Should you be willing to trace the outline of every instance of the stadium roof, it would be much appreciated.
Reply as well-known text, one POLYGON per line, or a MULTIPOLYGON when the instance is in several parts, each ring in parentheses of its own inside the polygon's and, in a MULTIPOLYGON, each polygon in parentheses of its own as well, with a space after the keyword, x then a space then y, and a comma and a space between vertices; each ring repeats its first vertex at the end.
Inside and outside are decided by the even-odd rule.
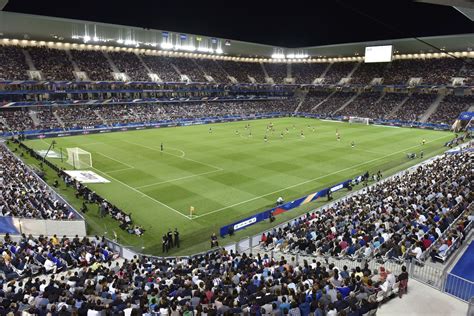
POLYGON ((296 48, 286 48, 213 37, 126 26, 94 22, 7 12, 1 11, 0 16, 0 38, 43 41, 49 42, 82 43, 100 45, 163 50, 163 43, 178 45, 181 51, 190 51, 208 53, 211 48, 215 54, 217 49, 221 49, 223 55, 254 57, 271 57, 274 53, 293 54, 326 57, 340 57, 363 56, 366 46, 393 44, 395 52, 400 54, 431 53, 439 52, 438 49, 448 51, 474 51, 474 33, 468 34, 445 36, 388 40, 296 48))
POLYGON ((451 6, 460 12, 472 21, 474 21, 474 1, 470 0, 416 0, 419 2, 423 2, 435 4, 440 5, 451 6))
POLYGON ((0 0, 0 11, 4 9, 3 8, 7 5, 8 1, 9 0, 0 0))

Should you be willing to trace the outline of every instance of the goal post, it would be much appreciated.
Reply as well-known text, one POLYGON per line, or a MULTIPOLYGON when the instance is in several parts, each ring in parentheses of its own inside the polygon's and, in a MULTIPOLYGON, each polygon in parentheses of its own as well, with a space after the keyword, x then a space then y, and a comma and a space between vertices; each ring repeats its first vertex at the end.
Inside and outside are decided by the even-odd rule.
POLYGON ((353 123, 364 124, 369 125, 370 123, 370 119, 368 118, 360 117, 350 116, 349 119, 349 123, 353 123))
POLYGON ((78 169, 91 168, 93 167, 92 162, 92 158, 91 153, 84 150, 78 147, 73 147, 75 148, 66 148, 67 152, 67 160, 66 162, 74 167, 74 169, 78 169))

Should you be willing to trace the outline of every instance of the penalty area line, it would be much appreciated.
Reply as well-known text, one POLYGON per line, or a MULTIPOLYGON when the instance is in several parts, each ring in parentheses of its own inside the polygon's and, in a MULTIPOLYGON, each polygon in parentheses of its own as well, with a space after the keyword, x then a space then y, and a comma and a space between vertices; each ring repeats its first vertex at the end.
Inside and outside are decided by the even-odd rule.
POLYGON ((143 197, 145 197, 155 202, 156 203, 161 205, 178 214, 188 219, 192 219, 187 215, 186 215, 181 212, 162 202, 158 200, 135 188, 134 188, 127 184, 102 171, 96 168, 93 167, 91 168, 105 175, 110 178, 126 187, 135 192, 139 194, 143 197))
POLYGON ((135 168, 135 167, 131 165, 114 158, 100 152, 94 152, 96 153, 111 160, 115 161, 119 163, 128 167, 128 169, 130 169, 135 168))
POLYGON ((108 172, 103 171, 103 173, 107 174, 111 173, 124 171, 134 169, 136 168, 131 167, 133 168, 124 168, 115 170, 107 171, 108 172))

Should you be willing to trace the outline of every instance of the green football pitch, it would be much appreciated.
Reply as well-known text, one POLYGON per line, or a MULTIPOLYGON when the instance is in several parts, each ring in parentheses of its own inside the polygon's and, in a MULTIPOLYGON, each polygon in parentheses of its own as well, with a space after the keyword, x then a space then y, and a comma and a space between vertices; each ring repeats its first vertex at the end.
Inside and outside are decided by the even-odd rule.
MULTIPOLYGON (((180 127, 160 128, 135 131, 56 138, 55 150, 78 147, 91 153, 94 166, 90 169, 111 182, 100 184, 88 184, 90 188, 126 212, 131 212, 133 221, 147 230, 142 237, 134 236, 120 230, 117 223, 110 218, 100 219, 95 209, 85 213, 91 234, 117 233, 121 243, 147 253, 161 255, 161 235, 171 229, 178 228, 181 233, 182 244, 180 250, 171 250, 170 255, 182 255, 209 249, 210 233, 217 232, 221 226, 274 206, 276 199, 280 196, 288 201, 319 190, 366 172, 382 171, 385 177, 420 161, 407 159, 406 153, 419 153, 422 149, 426 158, 444 152, 443 144, 454 136, 450 133, 430 130, 361 125, 302 118, 280 118, 180 127), (271 121, 275 131, 266 131, 271 121), (341 134, 341 141, 336 141, 336 130, 341 134), (190 216, 190 206, 195 208, 194 216, 190 216), (163 142, 164 152, 159 148, 163 142), (250 123, 250 130, 244 127, 250 123), (266 134, 269 141, 263 141, 266 134), (424 138, 427 144, 421 144, 424 138)), ((242 238, 270 227, 270 223, 261 223, 240 232, 233 237, 222 240, 221 244, 242 238)), ((324 203, 326 199, 278 216, 277 223, 292 218, 324 203)), ((47 149, 53 139, 26 141, 27 145, 35 149, 47 149)), ((72 169, 70 165, 57 159, 50 160, 64 169, 72 169)))

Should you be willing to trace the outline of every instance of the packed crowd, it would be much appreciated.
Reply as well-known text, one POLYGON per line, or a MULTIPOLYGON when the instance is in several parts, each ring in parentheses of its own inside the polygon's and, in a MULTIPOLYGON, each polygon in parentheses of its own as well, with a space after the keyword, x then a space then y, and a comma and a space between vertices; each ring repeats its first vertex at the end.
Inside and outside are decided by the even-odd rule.
POLYGON ((421 260, 426 258, 432 244, 446 236, 448 240, 454 236, 465 237, 464 230, 469 212, 474 211, 472 206, 473 198, 468 174, 471 168, 469 161, 473 157, 469 153, 446 155, 416 169, 365 189, 362 193, 351 196, 328 207, 321 211, 306 215, 290 223, 286 227, 276 228, 261 237, 264 249, 295 253, 327 255, 338 257, 366 258, 383 257, 387 259, 400 260, 414 258, 421 260))
POLYGON ((2 129, 5 131, 11 130, 15 131, 30 130, 34 129, 35 127, 34 123, 29 114, 27 109, 19 109, 17 110, 4 110, 0 111, 0 118, 4 121, 2 125, 3 125, 2 129))
POLYGON ((89 80, 96 81, 110 81, 114 80, 112 74, 112 70, 103 52, 99 51, 77 50, 70 50, 71 54, 80 71, 85 72, 89 80))
POLYGON ((186 75, 193 82, 206 82, 205 74, 211 76, 218 83, 229 83, 228 75, 232 76, 240 83, 251 83, 249 76, 255 79, 256 83, 266 83, 264 67, 269 77, 279 84, 284 83, 284 78, 288 77, 287 68, 291 68, 291 75, 297 83, 310 84, 317 78, 321 77, 326 69, 330 66, 328 70, 324 75, 324 82, 328 84, 337 84, 342 78, 346 78, 357 67, 351 78, 350 83, 357 84, 370 84, 373 78, 383 78, 383 84, 407 84, 410 78, 422 78, 422 84, 451 84, 451 78, 458 76, 472 78, 472 66, 463 59, 455 58, 395 60, 389 64, 381 63, 362 63, 358 65, 354 62, 322 63, 258 63, 185 58, 172 58, 161 56, 142 55, 138 56, 130 52, 103 52, 91 50, 70 50, 72 61, 64 50, 42 47, 36 47, 0 46, 0 72, 0 78, 19 80, 28 79, 26 58, 22 50, 24 49, 31 55, 33 63, 37 69, 41 71, 45 80, 75 80, 74 70, 72 62, 76 63, 80 71, 84 71, 90 80, 105 81, 115 80, 112 75, 112 67, 104 54, 108 54, 117 70, 124 73, 133 81, 149 81, 148 70, 158 75, 161 80, 167 82, 181 82, 181 75, 186 75))
POLYGON ((407 96, 406 94, 396 93, 386 93, 383 97, 378 103, 378 106, 374 106, 368 109, 363 117, 367 117, 367 113, 371 118, 380 119, 386 119, 392 111, 396 110, 396 107, 400 105, 407 96))
POLYGON ((44 80, 52 80, 59 81, 64 80, 71 81, 76 79, 73 73, 74 70, 71 62, 66 54, 64 50, 53 49, 49 48, 37 47, 28 47, 27 51, 28 51, 36 68, 42 73, 44 80))
POLYGON ((3 216, 9 216, 42 219, 52 219, 59 220, 74 219, 75 213, 68 208, 69 207, 57 197, 48 186, 41 182, 33 172, 29 168, 2 145, 0 145, 0 214, 3 216))
POLYGON ((310 91, 306 96, 302 104, 298 110, 299 113, 311 113, 312 109, 323 101, 330 96, 330 92, 322 91, 310 91))
POLYGON ((356 94, 352 92, 336 92, 336 93, 332 95, 329 99, 326 100, 315 109, 312 111, 316 113, 316 114, 327 115, 329 116, 335 114, 336 111, 340 108, 356 94))
POLYGON ((145 63, 150 69, 151 71, 159 77, 161 81, 166 82, 182 82, 179 74, 173 66, 171 62, 174 59, 167 57, 161 57, 146 55, 142 55, 141 57, 145 63))
POLYGON ((129 52, 108 52, 109 55, 113 62, 118 68, 119 72, 126 73, 129 77, 131 81, 151 81, 147 70, 136 54, 129 52))
POLYGON ((353 75, 351 79, 351 84, 364 84, 366 85, 371 83, 374 78, 383 78, 385 69, 388 65, 385 63, 361 63, 353 75))
POLYGON ((249 77, 254 78, 257 83, 265 83, 265 75, 261 66, 259 63, 242 62, 226 61, 217 60, 216 62, 231 76, 235 78, 240 83, 252 83, 249 77))
POLYGON ((410 95, 409 99, 403 104, 403 106, 393 113, 391 114, 389 118, 397 119, 403 121, 418 121, 421 117, 435 100, 437 96, 436 94, 417 94, 413 93, 415 94, 410 95))
POLYGON ((13 79, 18 80, 25 80, 29 79, 27 72, 29 69, 28 65, 26 64, 25 57, 22 51, 22 48, 18 46, 6 46, 0 45, 0 80, 9 80, 13 79))
POLYGON ((367 117, 364 115, 370 114, 370 118, 377 118, 376 113, 380 112, 379 108, 383 108, 385 103, 377 102, 380 100, 381 94, 377 92, 371 92, 369 93, 364 93, 359 95, 347 106, 336 114, 340 115, 347 116, 352 116, 367 117))
POLYGON ((285 63, 267 63, 269 64, 264 64, 264 66, 266 70, 269 77, 272 78, 275 84, 280 84, 285 83, 284 80, 285 78, 289 77, 287 71, 287 64, 285 63))
POLYGON ((356 63, 352 62, 342 62, 338 63, 333 63, 327 72, 324 77, 324 83, 329 84, 337 84, 343 78, 347 78, 356 65, 356 63))
POLYGON ((184 58, 175 58, 171 60, 172 64, 177 68, 182 75, 186 75, 192 83, 193 82, 207 82, 206 78, 204 77, 204 73, 203 73, 195 62, 194 59, 184 58))
POLYGON ((95 112, 96 107, 92 106, 86 106, 82 105, 80 106, 71 106, 57 107, 54 111, 61 120, 65 128, 76 128, 81 127, 85 128, 103 124, 104 122, 95 112))
POLYGON ((463 96, 447 95, 442 101, 439 105, 436 111, 429 118, 429 122, 438 123, 452 124, 457 118, 461 112, 468 110, 470 106, 474 105, 474 96, 463 96))
POLYGON ((394 60, 387 69, 384 75, 384 84, 406 84, 410 78, 422 78, 422 84, 446 84, 450 83, 452 77, 456 77, 459 73, 464 64, 464 60, 461 59, 445 58, 439 59, 429 59, 407 60, 394 60))
POLYGON ((196 59, 195 61, 198 66, 202 71, 204 73, 209 76, 213 78, 214 82, 221 83, 230 83, 229 79, 227 74, 221 65, 214 60, 206 59, 196 59))
POLYGON ((57 119, 54 114, 54 111, 52 107, 42 107, 34 111, 39 121, 39 124, 35 126, 35 129, 42 130, 53 129, 62 128, 61 124, 57 119))
MULTIPOLYGON (((6 280, 23 278, 27 278, 26 283, 31 282, 37 283, 37 291, 43 291, 48 285, 44 279, 40 281, 39 277, 34 282, 32 277, 43 274, 54 274, 81 267, 92 267, 110 262, 116 257, 108 248, 104 238, 95 237, 90 239, 86 237, 80 239, 77 235, 73 238, 64 237, 60 238, 55 235, 49 238, 42 235, 36 238, 30 235, 21 234, 20 238, 11 236, 7 233, 0 245, 0 249, 2 253, 2 257, 0 257, 0 270, 4 275, 6 280)), ((23 299, 16 300, 14 298, 12 302, 21 303, 23 299)), ((2 304, 1 308, 9 307, 2 304)), ((14 281, 11 285, 15 286, 14 281)))
POLYGON ((214 117, 240 115, 243 116, 250 116, 258 114, 277 113, 277 112, 286 113, 291 113, 296 107, 295 103, 287 100, 269 100, 267 101, 250 102, 252 101, 239 102, 213 103, 207 103, 184 105, 186 106, 175 105, 163 108, 166 114, 167 119, 175 119, 184 117, 187 118, 214 117))
POLYGON ((295 78, 295 84, 309 84, 313 83, 315 79, 320 77, 328 66, 328 64, 324 63, 291 63, 291 69, 292 77, 295 78))
POLYGON ((154 104, 129 104, 87 105, 50 107, 38 108, 34 111, 40 122, 36 127, 31 118, 28 110, 0 111, 0 118, 4 119, 8 125, 8 130, 17 131, 39 129, 50 129, 63 127, 67 129, 82 128, 88 128, 100 125, 113 126, 128 123, 144 123, 180 119, 191 119, 207 117, 217 117, 238 115, 243 116, 281 112, 282 113, 292 113, 296 107, 296 101, 290 100, 265 100, 261 101, 217 102, 154 104))
MULTIPOLYGON (((362 315, 379 307, 378 298, 386 294, 388 300, 391 292, 402 297, 408 285, 408 274, 404 267, 399 276, 382 268, 375 274, 365 265, 352 270, 317 261, 298 263, 292 258, 270 258, 266 255, 238 254, 218 251, 190 258, 165 261, 146 257, 115 261, 106 260, 104 255, 93 255, 88 264, 58 275, 53 275, 43 280, 39 278, 27 278, 21 281, 8 283, 1 293, 4 312, 35 314, 82 315, 181 315, 233 315, 237 314, 260 315, 294 315, 309 316, 362 315)), ((100 241, 92 240, 86 247, 104 252, 105 247, 100 241)), ((60 241, 69 245, 75 241, 64 238, 60 241)))
MULTIPOLYGON (((151 123, 159 121, 182 119, 193 119, 203 117, 219 117, 233 115, 241 116, 276 112, 293 113, 302 99, 303 101, 298 109, 298 113, 311 113, 326 116, 354 116, 378 119, 394 119, 409 122, 419 121, 422 116, 436 99, 438 95, 415 93, 409 95, 402 93, 389 93, 367 92, 361 93, 344 108, 338 111, 345 103, 355 96, 355 92, 335 92, 319 90, 311 90, 302 98, 293 98, 277 100, 205 102, 198 100, 192 102, 166 103, 119 104, 111 102, 106 105, 83 105, 6 109, 0 111, 0 132, 32 130, 89 128, 100 125, 114 126, 129 123, 151 123), (36 117, 35 122, 31 117, 36 117)), ((473 103, 472 96, 460 96, 448 95, 442 101, 435 112, 429 117, 428 122, 449 124, 453 123, 459 113, 468 109, 473 103)))

